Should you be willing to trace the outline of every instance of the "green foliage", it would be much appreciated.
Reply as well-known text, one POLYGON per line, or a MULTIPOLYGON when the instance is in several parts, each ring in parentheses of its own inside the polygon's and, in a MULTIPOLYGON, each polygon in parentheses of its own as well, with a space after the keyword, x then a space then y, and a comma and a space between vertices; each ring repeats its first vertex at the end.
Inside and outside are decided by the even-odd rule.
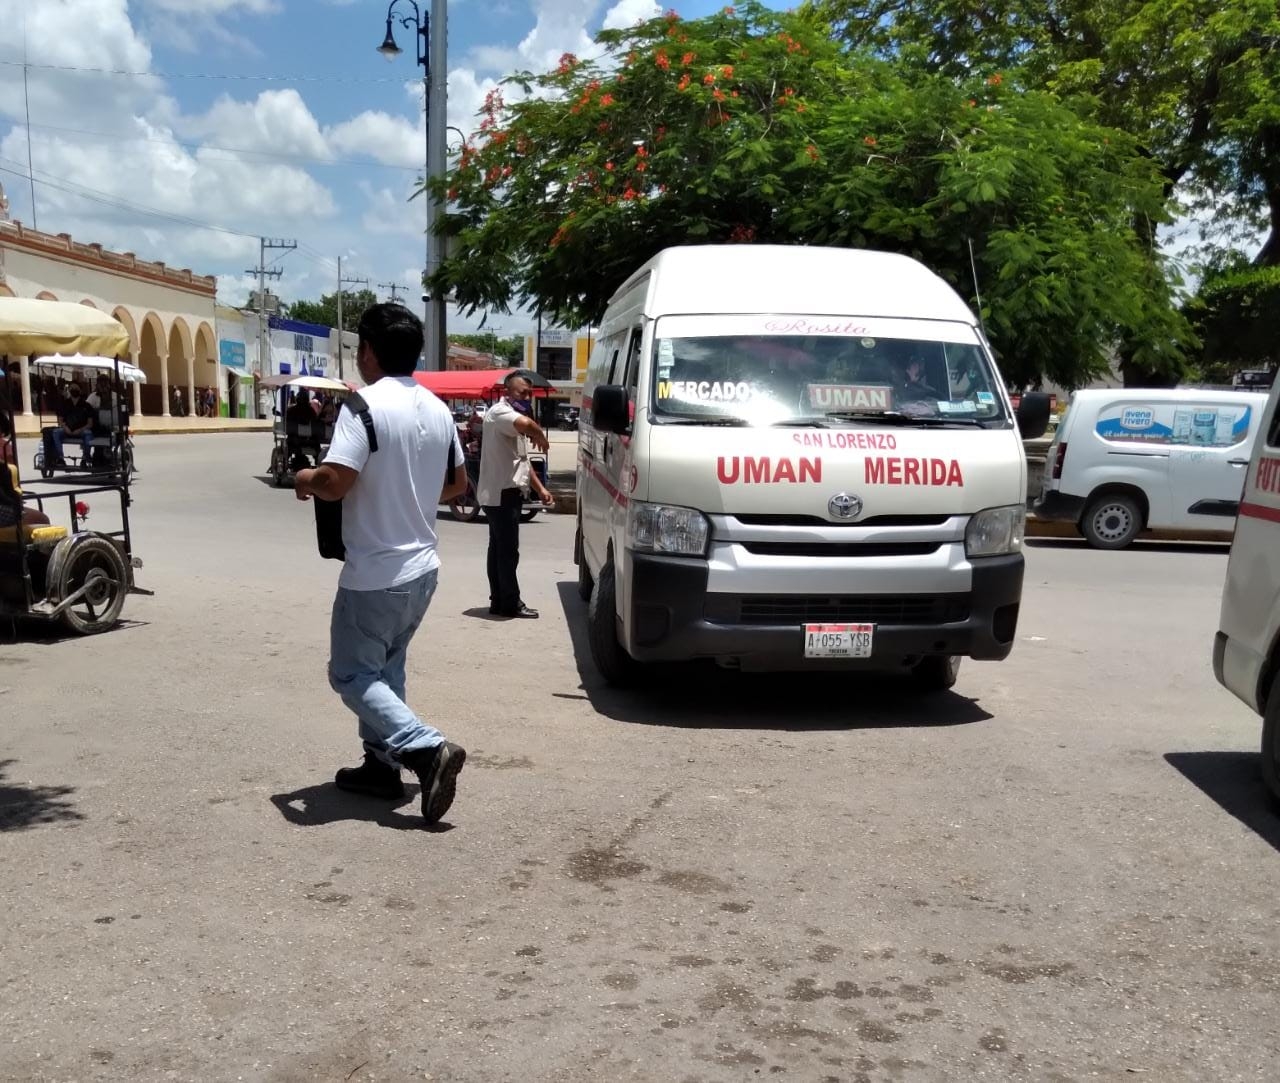
POLYGON ((496 337, 481 332, 472 334, 452 334, 448 336, 451 343, 486 353, 493 353, 500 364, 504 363, 515 366, 522 365, 524 361, 525 341, 524 336, 496 337))
POLYGON ((1018 384, 1044 378, 1075 387, 1104 369, 1117 342, 1132 342, 1151 364, 1179 371, 1189 330, 1170 300, 1170 287, 1134 224, 1167 220, 1164 178, 1136 141, 1045 91, 1013 88, 999 72, 957 80, 948 73, 921 72, 840 45, 812 9, 779 14, 751 2, 693 22, 667 17, 600 36, 608 51, 597 64, 566 56, 550 74, 521 73, 506 82, 511 104, 492 94, 478 134, 443 185, 451 206, 443 227, 457 243, 435 286, 452 290, 467 310, 529 304, 569 327, 598 320, 613 290, 644 260, 670 244, 755 242, 832 245, 897 251, 921 259, 972 301, 971 243, 986 326, 1007 377, 1018 384))
MULTIPOLYGON (((338 328, 337 291, 322 296, 319 301, 299 300, 289 305, 286 314, 288 318, 334 328, 338 328)), ((343 308, 342 317, 345 330, 354 332, 365 309, 376 303, 378 299, 373 291, 366 289, 355 291, 343 290, 343 308)))
POLYGON ((1202 283, 1199 293, 1188 306, 1188 313, 1204 346, 1197 363, 1204 377, 1220 382, 1229 382, 1232 374, 1243 369, 1275 368, 1280 365, 1280 341, 1275 330, 1280 326, 1280 267, 1245 266, 1217 274, 1202 283))

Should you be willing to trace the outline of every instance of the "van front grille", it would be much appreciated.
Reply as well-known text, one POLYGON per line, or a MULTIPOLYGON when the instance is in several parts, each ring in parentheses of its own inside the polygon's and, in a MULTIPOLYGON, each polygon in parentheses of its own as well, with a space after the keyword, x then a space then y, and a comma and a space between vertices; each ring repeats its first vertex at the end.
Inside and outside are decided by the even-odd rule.
POLYGON ((704 618, 713 623, 769 625, 795 625, 809 623, 868 623, 890 625, 923 625, 959 623, 969 619, 969 599, 967 594, 939 595, 746 595, 708 594, 704 607, 704 618))

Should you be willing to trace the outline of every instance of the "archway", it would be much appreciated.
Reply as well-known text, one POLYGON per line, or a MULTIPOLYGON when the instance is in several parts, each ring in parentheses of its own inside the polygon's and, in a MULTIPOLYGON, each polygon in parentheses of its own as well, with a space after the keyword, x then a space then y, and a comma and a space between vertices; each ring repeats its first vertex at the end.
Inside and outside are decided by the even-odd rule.
POLYGON ((13 290, 6 285, 0 282, 0 296, 15 297, 13 290))
POLYGON ((58 300, 57 296, 47 291, 42 291, 37 294, 35 299, 56 301, 58 300))
POLYGON ((139 347, 136 362, 145 374, 146 381, 142 389, 142 412, 149 415, 168 415, 166 365, 165 356, 167 348, 167 340, 159 317, 150 311, 143 319, 138 338, 139 347))
POLYGON ((190 329, 181 317, 173 319, 168 340, 168 396, 171 412, 181 416, 189 416, 195 413, 194 376, 194 349, 190 329), (174 393, 180 390, 180 395, 174 393))
POLYGON ((87 299, 82 299, 79 303, 80 305, 92 308, 97 309, 98 306, 91 300, 87 299))
MULTIPOLYGON (((139 354, 139 341, 136 325, 132 315, 126 308, 118 306, 111 313, 112 317, 122 324, 128 333, 130 343, 128 353, 121 356, 121 360, 126 360, 136 365, 139 354)), ((131 403, 131 408, 135 416, 143 416, 142 387, 136 383, 128 383, 127 388, 131 403)))
MULTIPOLYGON (((197 396, 201 396, 209 389, 213 390, 215 397, 213 411, 214 417, 219 413, 218 404, 222 398, 219 380, 217 347, 215 334, 208 323, 202 322, 197 328, 195 339, 194 368, 194 380, 197 396)), ((203 401, 198 399, 199 405, 203 406, 203 401)))

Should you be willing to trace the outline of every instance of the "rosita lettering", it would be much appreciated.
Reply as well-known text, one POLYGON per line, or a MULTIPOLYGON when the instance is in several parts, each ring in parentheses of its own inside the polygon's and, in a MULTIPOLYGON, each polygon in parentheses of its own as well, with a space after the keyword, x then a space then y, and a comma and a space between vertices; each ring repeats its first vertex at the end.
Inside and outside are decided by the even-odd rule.
POLYGON ((895 457, 869 457, 864 460, 864 479, 867 484, 890 485, 907 485, 949 487, 963 487, 964 481, 958 461, 935 458, 895 457))
POLYGON ((879 450, 896 450, 896 436, 892 433, 855 430, 851 431, 827 431, 823 432, 799 431, 792 434, 793 441, 798 445, 806 447, 826 447, 840 449, 879 450))
POLYGON ((800 318, 773 319, 765 323, 765 330, 771 333, 803 335, 818 335, 822 334, 854 336, 867 334, 866 327, 853 321, 812 321, 800 318))
POLYGON ((822 460, 818 458, 801 458, 797 461, 785 458, 775 460, 769 457, 733 456, 717 458, 717 473, 720 484, 768 484, 822 482, 822 460))

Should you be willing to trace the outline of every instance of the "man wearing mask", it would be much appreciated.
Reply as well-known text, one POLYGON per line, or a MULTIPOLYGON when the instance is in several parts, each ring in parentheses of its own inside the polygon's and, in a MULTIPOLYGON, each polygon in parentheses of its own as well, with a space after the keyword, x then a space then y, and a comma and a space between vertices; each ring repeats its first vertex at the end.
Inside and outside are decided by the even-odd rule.
POLYGON ((532 394, 531 382, 517 371, 504 380, 505 396, 485 413, 477 494, 489 525, 489 542, 487 564, 490 593, 490 613, 499 617, 536 619, 539 613, 526 605, 521 596, 517 575, 519 556, 519 527, 525 486, 532 485, 546 506, 551 506, 553 499, 533 474, 528 458, 528 443, 545 454, 549 449, 548 439, 539 425, 516 406, 522 403, 527 406, 532 394))
POLYGON ((64 451, 64 439, 69 436, 80 439, 83 450, 83 465, 88 464, 92 446, 94 411, 82 397, 79 385, 74 383, 69 386, 67 396, 63 403, 59 412, 59 426, 51 431, 51 437, 57 465, 65 466, 64 451))
POLYGON ((366 309, 358 325, 357 368, 367 385, 360 393, 368 408, 373 440, 363 420, 347 408, 340 412, 329 452, 321 466, 299 470, 294 481, 298 499, 342 500, 342 537, 346 553, 332 614, 329 683, 357 717, 366 755, 361 767, 339 769, 334 782, 340 789, 390 799, 403 796, 400 768, 414 771, 421 784, 423 818, 436 823, 451 806, 466 752, 414 713, 405 702, 406 653, 436 590, 440 565, 435 527, 437 506, 466 491, 467 479, 450 409, 412 378, 423 344, 422 322, 401 304, 381 303, 366 309))

